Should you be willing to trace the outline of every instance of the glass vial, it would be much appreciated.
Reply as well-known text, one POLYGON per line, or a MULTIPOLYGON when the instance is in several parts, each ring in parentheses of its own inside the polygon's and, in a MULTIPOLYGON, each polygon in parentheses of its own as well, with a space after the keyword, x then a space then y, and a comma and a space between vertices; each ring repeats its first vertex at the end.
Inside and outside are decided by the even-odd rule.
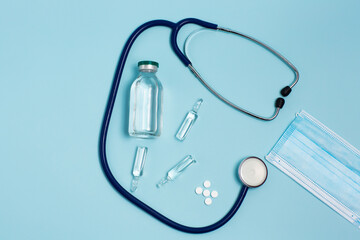
POLYGON ((139 75, 132 84, 130 92, 129 123, 129 135, 134 137, 145 138, 160 136, 162 127, 162 99, 163 91, 162 86, 156 75, 159 64, 153 61, 141 61, 138 63, 139 75))
POLYGON ((179 129, 176 135, 176 138, 181 141, 183 141, 188 134, 191 128, 195 122, 198 117, 198 111, 203 101, 203 99, 199 99, 194 105, 192 110, 188 112, 179 129))

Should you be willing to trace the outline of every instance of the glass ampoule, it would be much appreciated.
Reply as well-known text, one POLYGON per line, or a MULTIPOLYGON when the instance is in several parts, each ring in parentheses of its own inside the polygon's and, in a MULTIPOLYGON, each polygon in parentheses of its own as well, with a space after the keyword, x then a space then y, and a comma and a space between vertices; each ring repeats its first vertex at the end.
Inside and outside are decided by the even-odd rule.
POLYGON ((189 111, 183 121, 176 135, 176 138, 181 141, 182 141, 185 139, 189 132, 191 128, 194 124, 198 117, 198 111, 203 101, 203 99, 199 99, 194 105, 192 109, 192 110, 189 111))
POLYGON ((157 185, 158 188, 170 181, 172 181, 180 175, 190 166, 195 163, 196 163, 196 161, 191 155, 187 155, 184 159, 179 162, 172 168, 168 171, 165 177, 161 179, 157 185))
POLYGON ((142 176, 148 149, 145 147, 137 147, 132 173, 133 177, 131 184, 130 190, 131 192, 135 192, 138 186, 138 183, 141 176, 142 176))

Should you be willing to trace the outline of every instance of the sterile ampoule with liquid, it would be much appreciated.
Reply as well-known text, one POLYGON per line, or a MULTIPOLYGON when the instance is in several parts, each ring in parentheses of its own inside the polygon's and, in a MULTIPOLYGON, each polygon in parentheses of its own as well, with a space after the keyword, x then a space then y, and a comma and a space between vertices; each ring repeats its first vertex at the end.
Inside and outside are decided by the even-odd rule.
POLYGON ((141 61, 138 63, 139 75, 132 84, 130 92, 129 121, 129 126, 128 131, 130 136, 145 138, 160 136, 162 127, 162 97, 163 91, 162 86, 156 75, 159 64, 153 61, 141 61))
POLYGON ((183 141, 188 134, 191 128, 197 119, 198 117, 198 111, 203 101, 203 99, 199 99, 194 105, 192 110, 188 112, 179 129, 175 137, 181 141, 183 141))
POLYGON ((159 188, 165 184, 170 181, 173 181, 180 175, 190 166, 195 163, 196 163, 196 161, 191 155, 187 155, 184 159, 177 163, 174 167, 169 170, 164 178, 162 178, 156 186, 159 188))
POLYGON ((139 146, 138 145, 136 152, 132 173, 133 177, 130 190, 131 192, 135 192, 138 186, 138 184, 139 180, 143 173, 144 166, 148 150, 147 147, 139 146))

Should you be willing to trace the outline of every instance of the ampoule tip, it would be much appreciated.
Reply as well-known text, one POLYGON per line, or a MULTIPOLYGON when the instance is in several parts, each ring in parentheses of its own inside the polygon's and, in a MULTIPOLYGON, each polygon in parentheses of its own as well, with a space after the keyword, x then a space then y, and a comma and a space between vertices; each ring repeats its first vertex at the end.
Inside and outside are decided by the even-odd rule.
POLYGON ((168 179, 166 178, 162 178, 156 186, 159 188, 163 185, 168 182, 168 179))
POLYGON ((133 178, 131 184, 130 192, 131 190, 131 192, 135 192, 138 186, 138 178, 133 178))
POLYGON ((203 99, 202 98, 198 99, 198 101, 194 104, 193 109, 193 111, 197 112, 198 111, 200 107, 203 102, 203 99))

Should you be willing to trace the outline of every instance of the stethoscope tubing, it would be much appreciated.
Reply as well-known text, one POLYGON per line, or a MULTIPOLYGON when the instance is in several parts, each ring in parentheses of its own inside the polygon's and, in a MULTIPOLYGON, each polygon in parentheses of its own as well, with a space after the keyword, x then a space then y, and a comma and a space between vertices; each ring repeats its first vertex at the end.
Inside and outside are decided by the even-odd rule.
POLYGON ((187 66, 190 61, 179 49, 176 40, 178 32, 183 25, 191 23, 214 29, 217 25, 192 18, 188 18, 181 21, 176 24, 165 20, 155 20, 147 22, 137 28, 131 35, 125 44, 118 63, 113 81, 107 102, 100 133, 99 149, 100 163, 105 176, 116 191, 129 201, 147 213, 170 227, 183 232, 192 233, 206 233, 218 229, 229 221, 235 214, 243 201, 248 189, 244 184, 241 188, 237 198, 229 211, 225 215, 225 216, 216 222, 210 225, 202 227, 191 227, 181 224, 170 219, 149 206, 128 192, 116 179, 112 173, 107 160, 106 151, 106 143, 109 126, 121 78, 127 57, 132 46, 137 37, 144 31, 152 27, 161 26, 172 28, 171 41, 171 45, 174 51, 181 61, 187 66))
MULTIPOLYGON (((284 98, 277 98, 275 102, 275 108, 274 112, 271 116, 267 117, 259 115, 249 111, 244 108, 237 105, 222 95, 209 85, 195 68, 190 61, 188 67, 197 79, 215 96, 223 102, 234 109, 254 118, 265 121, 271 121, 275 119, 278 115, 285 102, 284 98)), ((265 49, 271 53, 280 60, 294 72, 295 78, 292 83, 288 86, 284 87, 280 92, 283 97, 285 97, 289 95, 293 88, 297 83, 299 79, 299 73, 296 67, 287 59, 281 54, 277 51, 266 44, 248 35, 229 29, 221 27, 217 27, 216 30, 237 35, 246 39, 256 44, 265 49)), ((184 45, 184 54, 187 59, 189 59, 187 52, 187 47, 189 42, 193 36, 207 28, 196 30, 189 35, 186 39, 184 45)))

